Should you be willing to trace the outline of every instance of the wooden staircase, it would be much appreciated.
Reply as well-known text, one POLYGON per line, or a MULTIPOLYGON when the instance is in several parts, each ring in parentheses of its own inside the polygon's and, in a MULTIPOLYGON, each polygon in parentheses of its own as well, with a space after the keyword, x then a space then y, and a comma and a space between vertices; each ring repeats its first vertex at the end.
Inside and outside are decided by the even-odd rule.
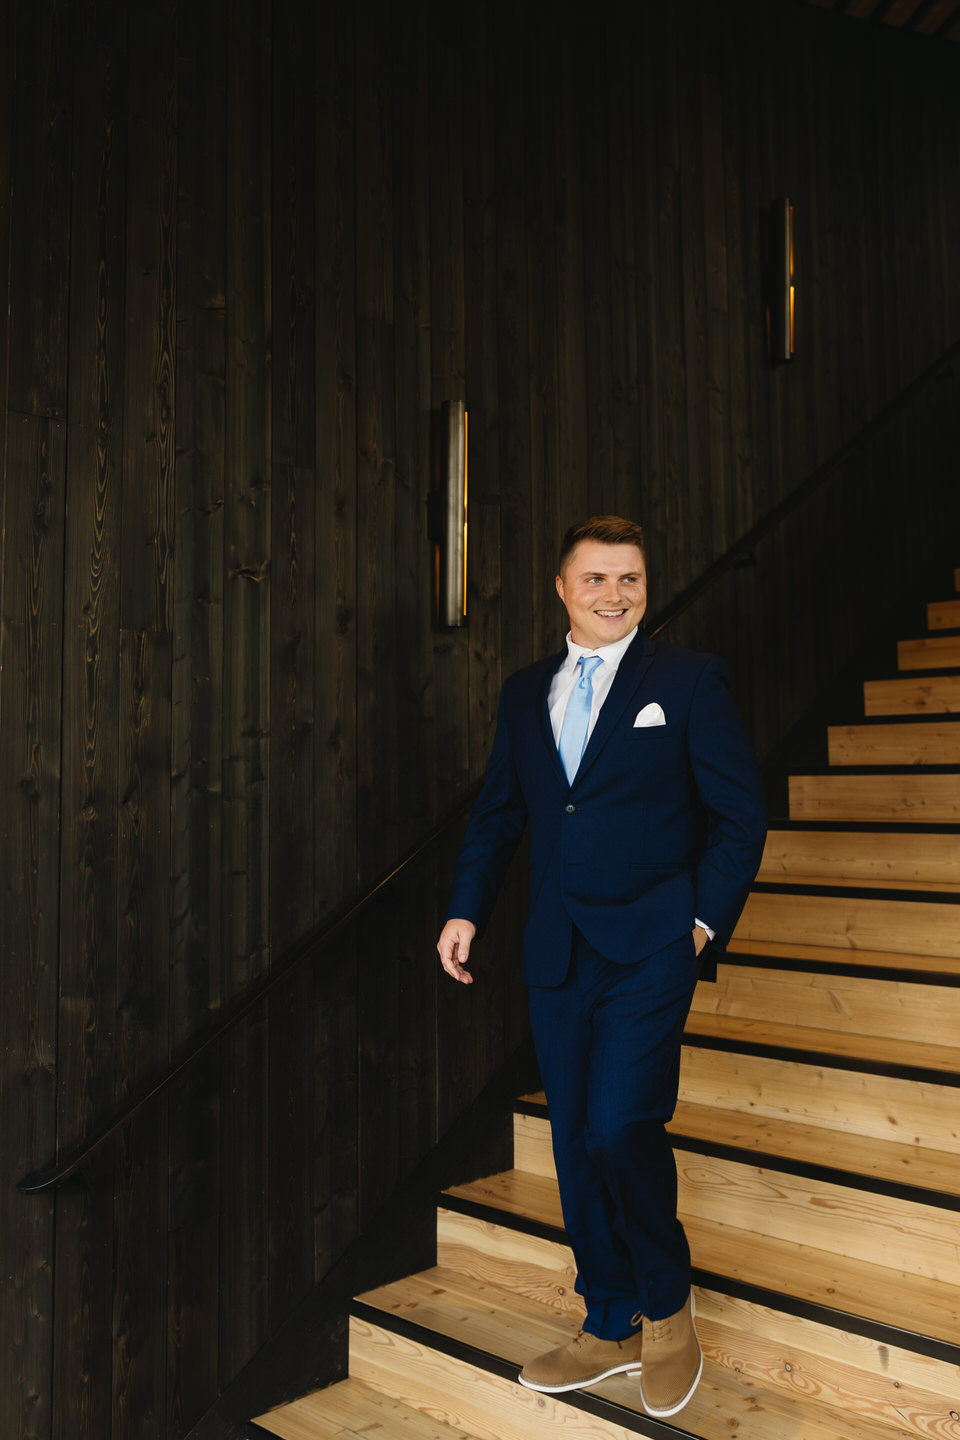
POLYGON ((772 827, 756 885, 714 984, 699 986, 685 1034, 679 1103, 673 1123, 682 1215, 694 1255, 698 1330, 706 1357, 703 1381, 689 1405, 668 1423, 644 1415, 636 1381, 620 1375, 586 1391, 547 1397, 519 1386, 521 1364, 576 1333, 582 1314, 571 1253, 565 1243, 544 1097, 527 1095, 516 1105, 514 1169, 446 1191, 437 1212, 437 1266, 361 1296, 351 1308, 349 1379, 259 1417, 257 1425, 288 1440, 419 1439, 528 1440, 556 1421, 573 1437, 683 1436, 761 1440, 960 1440, 960 720, 960 618, 960 599, 928 606, 930 636, 898 646, 899 678, 865 683, 865 724, 829 728, 829 771, 790 779, 790 819, 772 827))

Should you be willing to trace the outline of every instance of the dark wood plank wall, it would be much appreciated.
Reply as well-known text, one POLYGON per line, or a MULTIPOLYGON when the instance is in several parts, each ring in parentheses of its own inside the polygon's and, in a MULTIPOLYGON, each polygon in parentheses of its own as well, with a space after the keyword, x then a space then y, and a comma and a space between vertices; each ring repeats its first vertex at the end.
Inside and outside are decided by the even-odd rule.
MULTIPOLYGON (((22 1199, 14 1180, 73 1142, 300 935, 392 862, 481 770, 503 675, 560 641, 564 625, 551 589, 558 536, 574 516, 616 508, 647 523, 653 609, 665 602, 960 334, 960 177, 955 161, 960 99, 955 48, 826 15, 792 0, 682 0, 670 5, 436 7, 426 1, 23 0, 0 8, 0 269, 10 295, 1 320, 0 882, 3 1007, 0 1083, 0 1434, 13 1437, 183 1436, 516 1045, 524 1024, 515 971, 523 876, 514 876, 468 991, 439 984, 432 948, 451 855, 433 858, 318 966, 279 995, 57 1198, 22 1199), (466 396, 470 412, 470 629, 445 635, 432 628, 426 514, 433 414, 443 400, 466 396), (763 213, 785 192, 797 205, 798 356, 773 370, 764 354, 763 213)), ((929 520, 956 537, 955 439, 944 398, 925 401, 677 629, 679 638, 730 654, 741 701, 761 751, 771 748, 931 547, 929 520)))

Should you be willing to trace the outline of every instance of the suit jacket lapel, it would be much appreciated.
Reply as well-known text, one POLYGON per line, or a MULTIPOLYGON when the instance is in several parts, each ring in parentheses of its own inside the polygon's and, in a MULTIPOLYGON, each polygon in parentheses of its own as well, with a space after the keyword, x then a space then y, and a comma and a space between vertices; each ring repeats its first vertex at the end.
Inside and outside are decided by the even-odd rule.
POLYGON ((567 651, 565 647, 549 666, 545 677, 540 688, 539 703, 539 720, 542 737, 550 758, 550 763, 555 776, 564 789, 570 788, 554 737, 550 719, 548 699, 551 683, 559 668, 567 657, 567 651))
POLYGON ((654 642, 639 631, 621 661, 609 693, 603 704, 575 777, 574 786, 580 781, 592 765, 621 718, 625 709, 637 690, 652 662, 656 646, 654 642))

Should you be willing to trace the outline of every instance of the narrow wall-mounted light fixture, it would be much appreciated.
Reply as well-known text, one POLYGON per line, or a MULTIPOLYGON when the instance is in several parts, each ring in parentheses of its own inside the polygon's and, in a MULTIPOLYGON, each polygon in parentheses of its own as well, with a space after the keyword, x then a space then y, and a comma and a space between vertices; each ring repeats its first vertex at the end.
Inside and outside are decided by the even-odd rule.
POLYGON ((435 614, 438 625, 443 628, 459 628, 467 624, 468 454, 468 415, 463 400, 444 402, 434 427, 434 482, 429 499, 428 531, 433 548, 433 569, 435 614))
POLYGON ((769 327, 770 355, 774 363, 793 360, 795 345, 794 213, 794 206, 788 198, 774 201, 771 230, 771 246, 769 327))

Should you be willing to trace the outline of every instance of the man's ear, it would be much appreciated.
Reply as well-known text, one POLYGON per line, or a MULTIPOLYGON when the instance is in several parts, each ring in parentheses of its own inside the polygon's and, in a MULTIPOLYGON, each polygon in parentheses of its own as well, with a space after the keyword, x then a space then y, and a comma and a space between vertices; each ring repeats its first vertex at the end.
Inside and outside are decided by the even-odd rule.
POLYGON ((555 580, 556 590, 562 602, 564 599, 564 588, 562 575, 558 574, 555 580))

